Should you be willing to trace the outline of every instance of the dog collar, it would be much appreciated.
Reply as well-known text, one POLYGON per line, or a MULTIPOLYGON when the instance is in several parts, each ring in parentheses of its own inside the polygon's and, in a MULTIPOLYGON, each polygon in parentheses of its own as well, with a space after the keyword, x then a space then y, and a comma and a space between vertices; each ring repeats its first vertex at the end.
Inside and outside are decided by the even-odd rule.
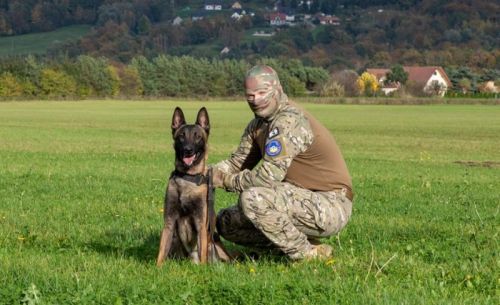
POLYGON ((194 183, 199 186, 199 185, 208 183, 209 179, 209 177, 201 174, 192 175, 185 173, 180 172, 176 170, 174 170, 171 174, 171 178, 175 177, 178 178, 194 183))

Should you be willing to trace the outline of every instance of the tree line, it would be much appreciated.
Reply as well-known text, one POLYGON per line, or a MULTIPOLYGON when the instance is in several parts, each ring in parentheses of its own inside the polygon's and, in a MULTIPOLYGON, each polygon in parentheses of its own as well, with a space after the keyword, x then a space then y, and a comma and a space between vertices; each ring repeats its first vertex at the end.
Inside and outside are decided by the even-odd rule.
MULTIPOLYGON (((20 98, 70 98, 113 97, 154 97, 237 96, 243 94, 243 79, 246 71, 251 67, 250 63, 240 60, 199 59, 187 56, 178 57, 161 55, 150 59, 141 56, 135 57, 127 64, 109 60, 103 57, 96 57, 82 55, 75 58, 66 57, 55 60, 30 56, 23 58, 18 57, 0 60, 0 97, 5 99, 20 98)), ((299 96, 316 90, 330 78, 325 69, 305 66, 298 60, 282 61, 274 59, 262 59, 261 63, 273 66, 279 74, 284 89, 291 95, 299 96)))
MULTIPOLYGON (((243 80, 245 72, 255 63, 267 64, 275 68, 278 73, 285 92, 292 96, 301 96, 305 95, 338 97, 349 96, 378 96, 383 94, 375 76, 346 69, 330 73, 322 68, 306 66, 299 60, 284 60, 272 58, 265 58, 255 62, 232 59, 209 59, 186 56, 182 57, 162 55, 149 59, 143 56, 134 57, 130 62, 126 64, 105 58, 82 55, 75 58, 63 57, 55 59, 31 56, 0 59, 0 99, 36 99, 45 98, 68 99, 127 97, 186 97, 209 96, 213 97, 238 96, 243 95, 243 80)), ((484 83, 492 79, 498 87, 500 78, 500 70, 486 69, 479 73, 467 68, 448 68, 446 70, 453 86, 448 92, 449 96, 488 96, 484 83)), ((422 92, 423 85, 406 83, 405 73, 400 65, 394 65, 387 76, 388 82, 397 82, 405 86, 396 94, 418 96, 433 94, 422 92)))

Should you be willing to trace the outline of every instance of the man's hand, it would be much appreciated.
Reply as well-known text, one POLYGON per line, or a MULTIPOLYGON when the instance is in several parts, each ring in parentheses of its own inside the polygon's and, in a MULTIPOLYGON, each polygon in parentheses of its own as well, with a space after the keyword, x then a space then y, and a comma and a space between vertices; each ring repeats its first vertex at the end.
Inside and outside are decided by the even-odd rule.
POLYGON ((218 167, 214 167, 212 168, 213 180, 213 186, 217 188, 224 188, 224 179, 226 175, 226 173, 225 173, 217 168, 218 167))

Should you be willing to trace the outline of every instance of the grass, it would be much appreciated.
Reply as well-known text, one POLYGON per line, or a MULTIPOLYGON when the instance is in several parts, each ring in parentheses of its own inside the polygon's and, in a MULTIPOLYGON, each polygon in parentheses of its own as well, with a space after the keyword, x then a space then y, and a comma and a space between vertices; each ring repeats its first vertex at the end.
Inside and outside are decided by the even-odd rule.
MULTIPOLYGON (((325 262, 291 263, 285 259, 267 256, 256 261, 246 260, 239 263, 196 266, 184 261, 169 261, 159 270, 154 264, 162 224, 161 211, 167 177, 172 169, 173 157, 169 126, 173 108, 180 104, 191 123, 201 105, 207 106, 211 119, 210 162, 221 160, 234 149, 251 114, 246 105, 239 102, 133 101, 88 101, 84 102, 28 102, 0 103, 0 304, 38 303, 47 304, 348 304, 498 304, 499 278, 498 238, 500 135, 500 107, 479 105, 443 105, 409 106, 303 104, 307 109, 318 117, 334 134, 343 152, 353 177, 356 194, 353 217, 341 235, 324 240, 335 248, 335 259, 325 262), (454 161, 475 161, 460 164, 454 161)), ((234 204, 237 197, 219 190, 216 195, 217 209, 234 204)))
POLYGON ((63 43, 76 40, 87 33, 90 29, 90 25, 75 25, 60 28, 54 31, 19 35, 8 37, 0 37, 0 56, 20 55, 31 54, 44 54, 50 48, 63 43))

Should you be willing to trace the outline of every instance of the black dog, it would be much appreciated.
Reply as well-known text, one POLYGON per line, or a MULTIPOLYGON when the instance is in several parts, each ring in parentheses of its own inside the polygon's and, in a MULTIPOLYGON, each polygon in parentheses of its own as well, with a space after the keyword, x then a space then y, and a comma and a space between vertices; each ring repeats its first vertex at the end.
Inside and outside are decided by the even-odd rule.
POLYGON ((215 234, 215 214, 213 203, 209 199, 209 192, 213 191, 208 174, 209 172, 206 165, 207 155, 207 142, 210 128, 207 110, 203 106, 198 113, 196 123, 187 125, 182 111, 178 106, 174 112, 172 120, 172 132, 174 141, 175 157, 175 170, 169 179, 164 208, 164 226, 161 236, 160 247, 156 265, 160 266, 167 256, 182 257, 190 257, 194 263, 204 263, 218 261, 228 261, 230 258, 215 234))

